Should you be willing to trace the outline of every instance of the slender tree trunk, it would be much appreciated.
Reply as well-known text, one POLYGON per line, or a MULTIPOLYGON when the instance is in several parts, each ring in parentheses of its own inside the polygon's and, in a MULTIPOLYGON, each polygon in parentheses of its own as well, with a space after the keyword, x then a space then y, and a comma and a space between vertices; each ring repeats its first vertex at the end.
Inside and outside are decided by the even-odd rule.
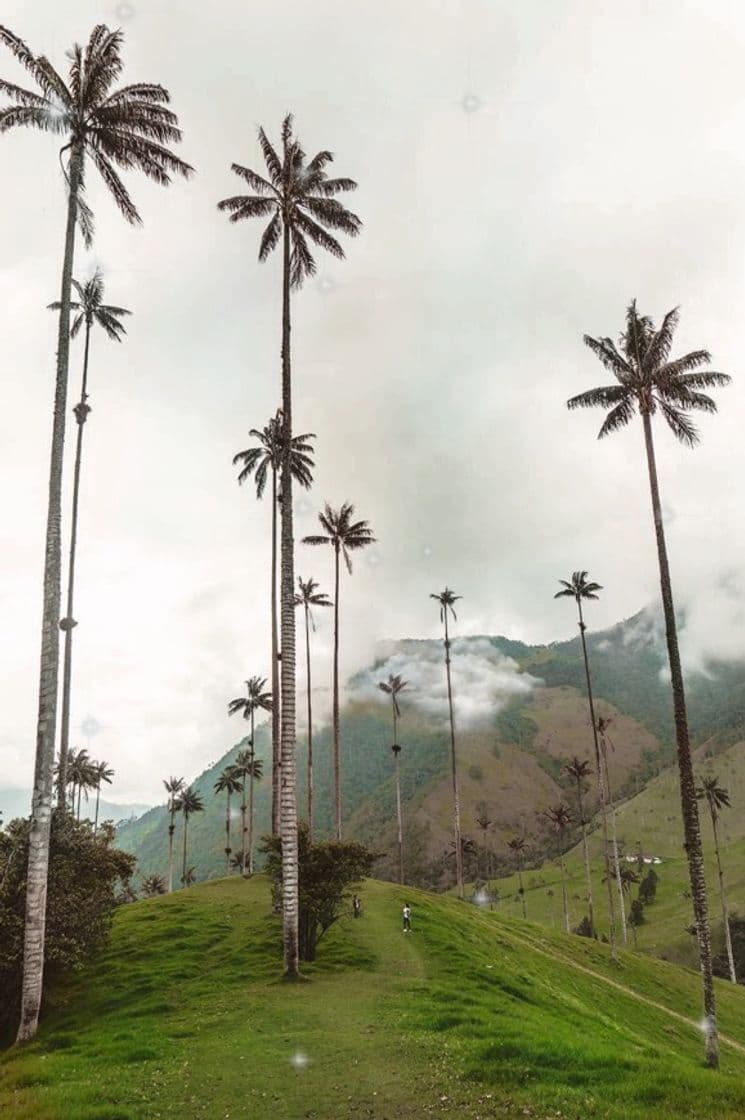
POLYGON ((184 818, 183 847, 182 860, 182 887, 186 888, 187 854, 188 819, 188 817, 185 813, 184 818))
POLYGON ((100 781, 96 788, 96 804, 95 809, 94 832, 94 838, 97 834, 97 829, 99 812, 100 794, 100 781))
POLYGON ((660 574, 660 580, 672 687, 685 848, 687 855, 701 971, 705 1029, 705 1062, 708 1067, 719 1068, 719 1052, 707 898, 700 827, 690 746, 682 669, 680 659, 671 583, 658 483, 650 415, 645 411, 642 416, 660 574))
POLYGON ((581 787, 581 779, 577 778, 577 792, 582 834, 582 840, 585 868, 587 888, 587 898, 591 933, 593 937, 597 938, 597 932, 595 924, 591 876, 589 853, 587 841, 586 826, 581 787))
POLYGON ((585 671, 588 703, 593 733, 593 740, 598 781, 598 792, 601 808, 603 839, 603 853, 607 891, 609 926, 609 936, 611 959, 617 961, 615 914, 609 847, 607 803, 595 712, 588 655, 585 634, 585 627, 582 611, 581 600, 577 596, 577 602, 579 617, 579 626, 585 671))
POLYGON ((307 773, 308 836, 311 843, 313 839, 314 784, 313 765, 312 726, 311 668, 309 630, 309 608, 307 602, 304 607, 305 617, 306 663, 307 696, 308 744, 307 773))
POLYGON ((733 983, 737 983, 737 979, 732 944, 728 912, 720 854, 716 814, 710 806, 717 865, 721 905, 726 948, 729 968, 730 978, 733 983))
POLYGON ((522 860, 518 859, 518 878, 519 888, 522 906, 522 914, 524 919, 527 920, 526 903, 524 887, 522 875, 522 860))
POLYGON ((246 775, 244 771, 242 778, 241 801, 240 809, 241 813, 242 836, 241 849, 241 872, 245 877, 247 869, 247 833, 246 816, 247 812, 246 795, 246 775))
POLYGON ((272 807, 271 812, 272 832, 275 836, 280 834, 280 713, 279 654, 277 608, 277 471, 273 468, 272 475, 272 544, 271 548, 272 580, 271 586, 272 640, 271 662, 272 666, 272 714, 271 718, 272 736, 272 807))
POLYGON ((395 765, 396 804, 397 812, 397 832, 399 875, 399 884, 404 885, 403 826, 401 796, 400 771, 400 746, 397 739, 397 720, 394 695, 392 695, 393 707, 393 746, 395 765))
MULTIPOLYGON (((71 280, 73 271, 78 191, 83 169, 83 150, 74 145, 71 150, 65 242, 60 294, 60 304, 45 546, 40 676, 34 783, 32 797, 26 898, 21 1013, 17 1041, 25 1041, 33 1037, 37 1030, 43 988, 45 928, 52 804, 57 702, 58 698, 59 627, 61 599, 61 514, 62 478, 69 364, 71 280)), ((62 791, 62 808, 67 782, 66 759, 60 759, 59 787, 62 791)))
POLYGON ((226 840, 226 846, 225 850, 226 856, 226 875, 230 875, 231 838, 230 835, 230 811, 231 791, 227 787, 226 818, 225 817, 226 840))
POLYGON ((450 645, 447 615, 447 608, 443 608, 445 631, 445 656, 451 744, 451 769, 453 796, 453 820, 455 848, 457 892, 460 899, 464 898, 463 860, 462 856, 459 790, 457 773, 454 716, 451 679, 450 645))
POLYGON ((611 831, 611 846, 615 878, 619 902, 619 912, 623 943, 627 947, 628 938, 623 881, 621 876, 616 827, 616 815, 610 783, 607 753, 604 738, 601 737, 602 764, 604 768, 606 793, 611 831))
POLYGON ((292 412, 290 334, 290 235, 285 212, 283 236, 282 382, 282 401, 283 423, 281 488, 282 497, 281 512, 281 734, 280 749, 281 773, 281 820, 283 931, 285 975, 289 980, 299 977, 299 950, 298 937, 299 903, 298 852, 296 779, 296 724, 295 720, 296 678, 293 511, 291 462, 292 438, 292 412))
POLYGON ((254 732, 255 718, 254 711, 252 708, 251 713, 251 769, 249 777, 249 815, 248 852, 248 871, 251 876, 254 872, 254 860, 253 856, 254 838, 254 772, 255 762, 254 739, 254 732))
POLYGON ((172 807, 170 813, 168 852, 168 893, 172 893, 173 887, 173 875, 174 863, 173 850, 175 826, 175 813, 172 807))
POLYGON ((333 731, 334 804, 335 839, 341 842, 342 834, 341 778, 340 757, 340 726, 339 703, 339 602, 340 580, 340 549, 338 543, 335 543, 335 583, 334 606, 334 645, 333 668, 333 713, 332 717, 333 731))
POLYGON ((83 789, 82 783, 78 788, 77 801, 77 811, 76 818, 78 822, 80 821, 81 805, 83 789))
MULTIPOLYGON (((60 760, 59 775, 65 769, 69 750, 69 738, 72 660, 72 632, 77 624, 74 618, 74 588, 81 464, 82 456, 83 429, 90 409, 87 403, 87 385, 91 323, 87 320, 86 325, 81 400, 74 410, 77 424, 76 454, 75 458, 68 571, 66 614, 60 625, 64 632, 63 675, 60 745, 60 760)), ((58 804, 60 808, 64 807, 64 787, 58 785, 58 804)))
POLYGON ((562 853, 559 858, 561 877, 562 893, 565 933, 571 933, 568 899, 564 858, 562 853))

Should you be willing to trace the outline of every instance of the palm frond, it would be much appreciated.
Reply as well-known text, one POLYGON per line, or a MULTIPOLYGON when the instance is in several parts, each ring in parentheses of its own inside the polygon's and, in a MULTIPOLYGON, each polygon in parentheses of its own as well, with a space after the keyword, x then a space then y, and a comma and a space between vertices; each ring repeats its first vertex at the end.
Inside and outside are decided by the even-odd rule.
POLYGON ((263 263, 276 247, 279 241, 282 229, 282 225, 279 210, 275 209, 275 212, 263 233, 260 244, 259 253, 259 261, 263 263))
POLYGON ((141 224, 141 218, 127 190, 109 161, 101 152, 94 148, 90 152, 91 157, 105 184, 112 195, 117 206, 124 217, 131 224, 136 225, 141 224))
POLYGON ((601 439, 610 434, 626 426, 634 416, 636 409, 634 397, 627 396, 624 400, 608 413, 604 421, 598 434, 598 439, 601 439))
POLYGON ((259 142, 269 174, 272 185, 279 190, 282 180, 282 164, 275 150, 267 137, 263 127, 259 127, 258 132, 258 136, 259 142))
POLYGON ((650 341, 643 363, 643 371, 647 376, 651 376, 667 361, 672 345, 674 333, 679 321, 679 308, 674 308, 666 314, 660 327, 654 334, 650 341))
POLYGON ((680 442, 691 448, 695 447, 700 438, 698 431, 695 425, 680 408, 676 408, 662 399, 658 399, 658 403, 668 425, 675 436, 680 442))
POLYGON ((596 338, 584 334, 583 341, 594 353, 605 367, 609 370, 622 382, 629 377, 633 376, 633 369, 618 351, 612 340, 607 337, 596 338))

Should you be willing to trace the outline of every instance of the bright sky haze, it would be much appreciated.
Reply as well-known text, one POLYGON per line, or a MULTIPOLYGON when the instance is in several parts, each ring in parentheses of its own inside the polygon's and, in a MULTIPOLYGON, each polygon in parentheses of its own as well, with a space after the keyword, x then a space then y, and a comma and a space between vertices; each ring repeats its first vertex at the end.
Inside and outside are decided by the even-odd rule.
MULTIPOLYGON (((143 218, 142 229, 128 227, 91 168, 87 194, 97 219, 93 250, 78 244, 74 273, 79 281, 102 268, 108 301, 133 311, 121 346, 96 331, 92 343, 76 584, 72 740, 116 769, 115 799, 157 801, 168 774, 196 775, 245 733, 226 709, 249 675, 269 675, 269 504, 238 484, 231 460, 280 403, 280 257, 256 261, 262 222, 229 223, 215 203, 244 189, 230 162, 262 169, 257 127, 276 139, 288 110, 308 154, 330 147, 334 173, 358 180, 359 190, 343 199, 365 222, 342 263, 317 253, 318 273, 293 300, 294 431, 317 433, 313 492, 296 492, 296 538, 317 531, 316 510, 350 500, 379 539, 341 580, 343 675, 365 666, 378 639, 440 636, 438 609, 428 596, 448 584, 461 595, 455 632, 548 641, 577 633, 571 602, 552 599, 559 579, 585 568, 605 589, 587 613, 590 627, 608 626, 658 599, 657 568, 640 422, 598 443, 601 412, 568 413, 566 398, 611 378, 581 341, 583 334, 618 336, 629 300, 657 320, 674 305, 682 309, 675 353, 705 347, 734 383, 716 394, 720 415, 700 418, 701 446, 691 453, 658 425, 658 457, 675 589, 686 614, 683 649, 688 668, 707 669, 712 656, 745 656, 745 531, 742 518, 745 266, 745 14, 738 4, 469 0, 360 3, 284 0, 260 7, 232 0, 213 5, 156 0, 103 3, 6 0, 1 21, 61 68, 66 50, 100 22, 125 30, 123 82, 153 80, 168 87, 185 136, 177 151, 197 172, 165 190, 132 173, 124 177, 143 218)), ((56 336, 56 316, 45 307, 59 296, 65 205, 57 138, 20 128, 0 137, 0 286, 3 408, 0 412, 1 601, 4 639, 0 647, 0 787, 29 787, 34 765, 44 541, 56 336)), ((332 553, 297 544, 295 572, 332 591, 332 553)), ((315 677, 322 690, 330 680, 331 611, 317 611, 315 677)), ((65 557, 75 425, 70 411, 66 435, 65 557)), ((23 86, 31 81, 7 51, 0 51, 0 75, 23 86)), ((81 340, 72 348, 69 406, 80 398, 81 340)))

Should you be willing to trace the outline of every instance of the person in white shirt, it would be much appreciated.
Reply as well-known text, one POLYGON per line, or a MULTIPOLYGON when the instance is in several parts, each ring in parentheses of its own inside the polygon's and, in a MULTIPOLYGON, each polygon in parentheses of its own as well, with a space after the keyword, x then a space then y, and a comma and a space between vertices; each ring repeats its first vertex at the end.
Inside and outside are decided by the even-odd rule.
POLYGON ((403 932, 411 932, 411 909, 408 903, 405 903, 402 910, 403 924, 403 932))

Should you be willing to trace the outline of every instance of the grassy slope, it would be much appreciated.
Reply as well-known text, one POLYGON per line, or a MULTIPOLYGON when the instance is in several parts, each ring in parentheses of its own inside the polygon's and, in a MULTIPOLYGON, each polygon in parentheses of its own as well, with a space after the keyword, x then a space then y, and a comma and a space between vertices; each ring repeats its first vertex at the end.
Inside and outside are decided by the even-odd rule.
MULTIPOLYGON (((632 855, 640 843, 645 854, 659 856, 664 862, 654 868, 659 878, 656 902, 646 910, 647 921, 638 931, 638 948, 663 955, 670 960, 693 966, 696 959, 695 942, 684 930, 692 920, 691 903, 685 894, 689 888, 688 871, 682 848, 682 829, 677 768, 673 767, 652 780, 642 792, 617 808, 618 838, 632 855)), ((723 811, 720 827, 723 866, 730 910, 745 916, 745 816, 735 808, 723 811)), ((559 928, 562 923, 560 882, 557 864, 547 862, 541 869, 524 873, 528 916, 531 920, 559 928)), ((745 788, 745 744, 739 742, 714 759, 706 760, 703 747, 696 752, 695 774, 715 773, 737 803, 737 791, 745 788)), ((705 806, 700 807, 711 917, 716 949, 722 949, 722 926, 710 818, 705 806)), ((585 880, 580 846, 567 855, 571 919, 575 925, 584 913, 585 880)), ((601 880, 601 835, 597 826, 589 840, 593 866, 593 890, 599 928, 605 929, 605 887, 601 880)), ((496 881, 506 913, 520 914, 517 875, 496 881)))
POLYGON ((443 1113, 472 1118, 518 1116, 638 1120, 642 1117, 732 1120, 745 1115, 745 991, 720 984, 720 1027, 734 1042, 723 1045, 723 1071, 718 1075, 701 1068, 701 1041, 694 1023, 700 1005, 697 976, 642 956, 624 955, 619 967, 610 966, 604 946, 477 910, 451 899, 411 891, 415 932, 405 937, 398 926, 402 889, 371 881, 363 887, 364 914, 360 922, 347 918, 332 930, 308 984, 286 985, 277 980, 278 923, 268 912, 268 884, 260 876, 251 882, 224 879, 166 898, 126 906, 118 914, 111 947, 96 966, 58 994, 35 1043, 7 1053, 0 1064, 0 1115, 39 1120, 130 1120, 163 1117, 250 1117, 256 1120, 422 1117, 443 1113), (306 1068, 294 1068, 289 1059, 300 1050, 310 1058, 306 1068))

